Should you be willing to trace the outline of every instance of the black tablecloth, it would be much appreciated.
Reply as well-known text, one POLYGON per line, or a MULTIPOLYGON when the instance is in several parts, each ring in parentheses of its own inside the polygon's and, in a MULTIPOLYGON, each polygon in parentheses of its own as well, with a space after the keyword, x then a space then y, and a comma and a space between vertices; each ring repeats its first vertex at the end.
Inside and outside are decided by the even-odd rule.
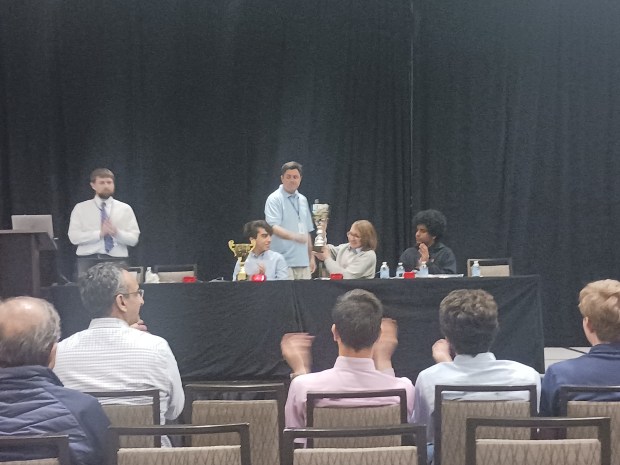
MULTIPOLYGON (((292 331, 307 331, 316 336, 313 346, 313 369, 317 371, 331 367, 337 355, 337 347, 331 336, 331 309, 337 297, 350 289, 361 288, 374 292, 384 303, 387 315, 397 320, 399 327, 399 345, 392 361, 398 376, 407 376, 414 381, 419 371, 433 364, 430 347, 441 336, 438 321, 438 304, 451 290, 463 288, 480 288, 489 291, 499 304, 500 331, 492 350, 498 358, 516 360, 531 366, 540 372, 544 371, 543 336, 539 278, 535 276, 504 278, 466 278, 395 280, 291 281, 257 283, 235 283, 145 284, 145 303, 140 314, 152 332, 167 339, 177 359, 181 375, 187 379, 274 379, 287 377, 289 371, 280 354, 279 344, 282 334, 292 331)), ((80 301, 77 286, 70 285, 50 288, 52 299, 61 316, 64 337, 88 327, 89 318, 80 301)))

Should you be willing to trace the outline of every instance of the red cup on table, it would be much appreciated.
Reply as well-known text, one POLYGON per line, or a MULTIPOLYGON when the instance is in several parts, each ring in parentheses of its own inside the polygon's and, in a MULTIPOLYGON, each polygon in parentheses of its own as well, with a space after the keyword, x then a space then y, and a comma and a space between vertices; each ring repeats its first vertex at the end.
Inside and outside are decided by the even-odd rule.
POLYGON ((262 282, 266 281, 266 276, 263 274, 255 274, 251 276, 251 281, 256 282, 262 282))
POLYGON ((403 279, 414 279, 415 277, 415 272, 413 271, 405 271, 403 275, 403 279))
POLYGON ((341 273, 331 273, 330 276, 330 280, 343 280, 343 274, 341 273))
POLYGON ((197 278, 194 276, 184 276, 182 279, 183 283, 193 283, 197 282, 197 278))

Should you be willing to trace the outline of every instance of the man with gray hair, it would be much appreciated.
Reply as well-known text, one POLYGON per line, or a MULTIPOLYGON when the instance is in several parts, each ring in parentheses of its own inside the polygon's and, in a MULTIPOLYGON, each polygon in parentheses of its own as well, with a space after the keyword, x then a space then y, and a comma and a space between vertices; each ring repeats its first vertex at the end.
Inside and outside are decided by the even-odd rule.
MULTIPOLYGON (((72 465, 98 465, 104 462, 105 445, 104 441, 109 422, 97 400, 91 396, 64 387, 52 371, 60 332, 59 316, 52 305, 45 300, 29 297, 17 297, 0 303, 0 419, 0 436, 18 436, 52 434, 68 435, 72 465)), ((0 461, 32 460, 46 457, 45 449, 16 448, 0 451, 0 461)))
MULTIPOLYGON (((66 386, 85 392, 159 389, 160 395, 161 421, 176 419, 182 411, 185 399, 178 368, 174 355, 165 339, 131 327, 141 321, 139 311, 144 302, 143 294, 134 275, 114 263, 100 263, 90 268, 79 282, 81 297, 85 307, 90 313, 92 318, 89 328, 73 335, 59 343, 56 364, 54 371, 66 386)), ((123 401, 118 399, 106 399, 103 403, 141 403, 140 399, 130 398, 123 401)))

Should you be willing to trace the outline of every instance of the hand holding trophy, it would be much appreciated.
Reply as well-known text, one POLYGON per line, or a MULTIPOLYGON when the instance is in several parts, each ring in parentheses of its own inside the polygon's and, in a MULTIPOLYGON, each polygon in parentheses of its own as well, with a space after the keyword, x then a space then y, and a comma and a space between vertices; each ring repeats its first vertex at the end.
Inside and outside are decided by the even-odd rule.
POLYGON ((235 244, 234 240, 230 240, 228 243, 229 249, 233 252, 234 256, 238 259, 239 263, 239 271, 236 277, 236 281, 246 281, 248 278, 245 269, 245 262, 251 251, 254 249, 255 243, 249 244, 245 243, 241 244, 235 244))

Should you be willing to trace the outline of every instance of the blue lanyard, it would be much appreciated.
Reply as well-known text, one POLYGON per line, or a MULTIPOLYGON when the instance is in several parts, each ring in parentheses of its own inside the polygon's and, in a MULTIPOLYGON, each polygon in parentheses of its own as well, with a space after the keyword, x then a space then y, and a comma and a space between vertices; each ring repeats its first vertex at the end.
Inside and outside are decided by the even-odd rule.
POLYGON ((292 205, 295 210, 298 217, 298 220, 301 220, 300 219, 299 198, 293 194, 294 195, 290 195, 288 198, 292 205), (297 201, 297 205, 293 202, 292 197, 295 196, 297 201))

